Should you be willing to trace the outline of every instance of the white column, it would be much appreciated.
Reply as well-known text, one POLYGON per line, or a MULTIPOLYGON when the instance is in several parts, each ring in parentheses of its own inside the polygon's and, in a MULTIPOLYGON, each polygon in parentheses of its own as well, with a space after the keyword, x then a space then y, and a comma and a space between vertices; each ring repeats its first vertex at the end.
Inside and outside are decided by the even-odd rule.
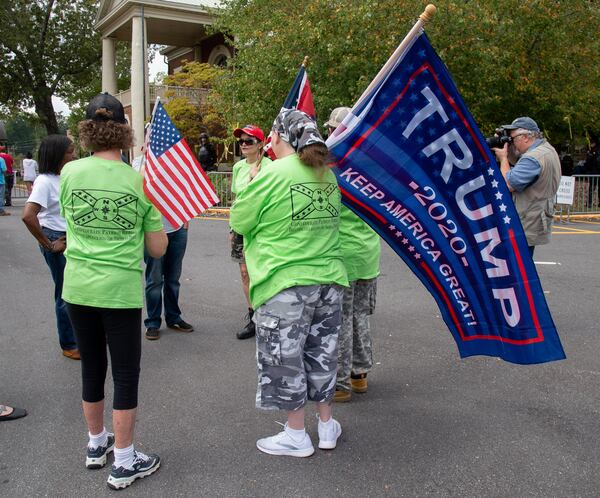
POLYGON ((146 91, 147 78, 146 73, 146 45, 144 36, 145 26, 144 28, 145 20, 141 17, 132 17, 132 24, 131 63, 131 89, 132 125, 135 135, 137 147, 143 143, 143 137, 145 113, 144 98, 146 91))
POLYGON ((114 39, 110 38, 102 38, 102 92, 107 92, 113 95, 117 93, 117 80, 115 66, 116 66, 115 45, 114 39))
MULTIPOLYGON (((144 63, 144 73, 146 76, 145 80, 146 84, 145 85, 145 116, 150 116, 152 111, 151 107, 150 96, 150 90, 149 67, 147 53, 145 50, 144 63)), ((148 38, 147 33, 147 22, 144 22, 144 40, 146 41, 145 48, 147 48, 147 42, 148 38)))

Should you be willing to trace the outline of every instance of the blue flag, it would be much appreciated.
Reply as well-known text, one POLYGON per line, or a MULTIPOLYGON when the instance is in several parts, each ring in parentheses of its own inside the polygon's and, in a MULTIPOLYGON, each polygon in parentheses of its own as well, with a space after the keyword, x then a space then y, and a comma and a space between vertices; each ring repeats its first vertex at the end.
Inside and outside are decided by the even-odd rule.
POLYGON ((461 98, 448 71, 423 32, 410 43, 398 61, 372 90, 362 98, 329 140, 328 145, 337 162, 334 168, 345 204, 375 229, 413 271, 434 297, 463 357, 474 355, 496 356, 513 363, 526 364, 545 362, 565 358, 511 195, 492 154, 461 98))

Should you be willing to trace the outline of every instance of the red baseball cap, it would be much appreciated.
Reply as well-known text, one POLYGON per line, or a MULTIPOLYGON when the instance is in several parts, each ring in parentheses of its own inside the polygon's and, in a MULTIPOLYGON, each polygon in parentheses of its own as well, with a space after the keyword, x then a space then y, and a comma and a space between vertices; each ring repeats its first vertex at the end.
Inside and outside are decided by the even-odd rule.
POLYGON ((239 138, 243 132, 244 133, 257 139, 261 142, 265 141, 264 140, 264 134, 262 130, 258 126, 254 125, 246 125, 242 128, 235 129, 233 133, 234 137, 239 138))

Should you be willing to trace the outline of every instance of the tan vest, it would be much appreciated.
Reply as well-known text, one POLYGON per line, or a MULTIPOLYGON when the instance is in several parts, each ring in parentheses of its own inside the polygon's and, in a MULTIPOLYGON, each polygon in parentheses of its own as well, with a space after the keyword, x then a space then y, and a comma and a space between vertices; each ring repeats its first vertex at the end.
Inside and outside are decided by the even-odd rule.
POLYGON ((521 192, 513 192, 513 200, 521 221, 529 246, 547 244, 550 240, 554 209, 554 203, 561 176, 560 160, 556 150, 544 139, 536 148, 527 152, 522 156, 535 158, 541 164, 541 169, 538 179, 531 185, 521 192))

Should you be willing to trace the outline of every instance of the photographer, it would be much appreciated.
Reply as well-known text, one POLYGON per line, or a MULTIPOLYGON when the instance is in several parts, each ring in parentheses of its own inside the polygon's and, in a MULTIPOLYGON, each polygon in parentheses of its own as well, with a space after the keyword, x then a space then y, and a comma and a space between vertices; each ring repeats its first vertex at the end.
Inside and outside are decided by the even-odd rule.
POLYGON ((554 199, 558 189, 561 175, 560 160, 556 151, 543 136, 536 122, 529 117, 518 117, 511 124, 502 126, 509 138, 502 148, 492 148, 500 165, 500 169, 509 189, 513 194, 513 200, 524 230, 532 257, 536 245, 547 244, 550 240, 552 223, 554 211, 554 199), (512 154, 517 159, 512 169, 509 163, 509 158, 512 154))

